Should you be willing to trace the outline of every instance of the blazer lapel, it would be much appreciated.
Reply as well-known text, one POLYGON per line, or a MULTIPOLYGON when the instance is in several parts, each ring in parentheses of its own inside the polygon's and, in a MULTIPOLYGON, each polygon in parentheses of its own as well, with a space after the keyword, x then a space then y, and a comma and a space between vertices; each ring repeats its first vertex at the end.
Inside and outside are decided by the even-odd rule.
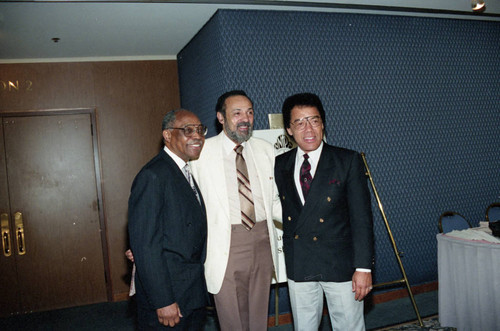
POLYGON ((297 187, 295 183, 295 177, 294 179, 295 169, 295 163, 297 151, 296 147, 293 152, 292 152, 287 162, 287 173, 285 178, 290 178, 290 179, 287 183, 288 187, 287 188, 289 192, 293 192, 291 197, 293 200, 293 204, 300 207, 301 210, 303 207, 302 202, 300 198, 299 192, 297 191, 297 187))
MULTIPOLYGON (((179 188, 178 193, 186 195, 187 199, 193 198, 196 204, 200 205, 200 203, 194 194, 193 194, 191 186, 185 176, 182 170, 178 166, 175 162, 165 151, 161 151, 160 154, 163 160, 167 163, 168 167, 172 169, 172 173, 176 175, 170 178, 170 180, 175 181, 179 188)), ((201 206, 203 213, 205 213, 205 209, 201 195, 195 180, 194 179, 196 187, 200 196, 201 206)))
POLYGON ((202 208, 203 213, 206 217, 206 211, 204 202, 203 197, 196 181, 193 176, 193 181, 196 189, 198 193, 198 195, 200 199, 200 204, 202 208))
POLYGON ((201 157, 203 157, 203 169, 194 160, 195 166, 199 168, 196 171, 196 176, 203 190, 201 190, 202 194, 207 194, 204 198, 211 201, 218 201, 225 213, 227 219, 229 219, 229 209, 227 192, 226 177, 223 166, 221 169, 220 165, 224 164, 223 157, 223 140, 224 130, 220 134, 212 138, 208 139, 202 151, 201 157), (208 198, 208 193, 212 197, 208 198), (215 195, 216 199, 212 199, 215 195))
POLYGON ((214 165, 214 168, 210 175, 211 179, 208 181, 213 184, 212 187, 218 197, 218 200, 222 202, 225 206, 226 215, 229 220, 229 209, 228 202, 226 176, 224 172, 224 167, 221 169, 216 169, 217 165, 224 164, 223 147, 223 139, 224 131, 222 131, 216 138, 213 151, 211 151, 209 156, 210 164, 214 165))
POLYGON ((302 209, 301 215, 298 226, 304 223, 301 221, 306 219, 302 215, 306 216, 308 215, 317 208, 317 206, 325 196, 325 191, 329 178, 329 176, 332 172, 334 168, 334 163, 330 159, 325 151, 326 144, 324 145, 312 183, 306 200, 304 205, 302 209))
POLYGON ((300 209, 302 209, 302 203, 298 192, 295 183, 294 172, 295 164, 295 160, 297 152, 297 147, 288 153, 286 161, 284 166, 282 169, 282 178, 286 179, 285 184, 285 192, 289 192, 287 198, 292 200, 292 205, 296 206, 300 209))
POLYGON ((269 171, 270 167, 268 166, 261 166, 264 164, 268 164, 269 160, 267 154, 263 153, 255 152, 258 148, 254 148, 254 139, 251 138, 247 141, 246 145, 248 149, 252 156, 253 168, 256 170, 259 181, 260 188, 261 188, 264 199, 264 205, 266 212, 270 211, 272 206, 270 205, 268 197, 272 197, 272 191, 268 190, 273 187, 269 185, 270 181, 273 179, 274 173, 269 171))

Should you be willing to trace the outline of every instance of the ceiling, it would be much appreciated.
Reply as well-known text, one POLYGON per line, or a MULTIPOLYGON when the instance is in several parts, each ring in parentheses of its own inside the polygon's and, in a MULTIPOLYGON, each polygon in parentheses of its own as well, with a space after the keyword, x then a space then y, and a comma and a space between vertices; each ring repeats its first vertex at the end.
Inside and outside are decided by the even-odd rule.
POLYGON ((486 0, 486 10, 479 14, 471 12, 471 0, 407 0, 403 2, 399 0, 303 1, 286 0, 276 1, 182 1, 154 0, 132 1, 128 0, 116 1, 60 1, 0 1, 0 63, 31 62, 96 61, 121 60, 175 59, 177 54, 202 27, 218 9, 295 10, 333 12, 347 12, 440 17, 463 19, 475 19, 500 21, 500 0, 486 0))

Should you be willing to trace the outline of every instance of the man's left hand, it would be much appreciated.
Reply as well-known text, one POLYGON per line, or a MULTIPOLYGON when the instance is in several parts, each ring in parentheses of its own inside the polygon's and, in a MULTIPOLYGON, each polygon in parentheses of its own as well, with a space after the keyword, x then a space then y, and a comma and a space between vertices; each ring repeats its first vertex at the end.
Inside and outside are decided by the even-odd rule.
POLYGON ((371 272, 355 271, 352 278, 352 291, 355 292, 355 300, 359 301, 363 300, 366 295, 372 290, 372 277, 371 272))

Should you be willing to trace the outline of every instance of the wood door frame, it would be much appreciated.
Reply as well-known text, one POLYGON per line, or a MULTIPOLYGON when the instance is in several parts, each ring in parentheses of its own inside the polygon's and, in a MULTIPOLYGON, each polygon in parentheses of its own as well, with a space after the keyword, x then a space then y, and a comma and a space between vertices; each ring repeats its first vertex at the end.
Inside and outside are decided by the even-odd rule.
POLYGON ((96 186, 98 205, 99 224, 101 236, 101 247, 103 256, 105 276, 107 300, 112 302, 112 292, 110 266, 107 237, 107 230, 104 213, 104 209, 102 193, 102 182, 101 173, 100 152, 97 128, 97 123, 96 108, 64 108, 62 109, 50 109, 26 110, 4 111, 0 112, 0 117, 13 117, 36 116, 67 115, 87 114, 90 115, 92 140, 94 160, 94 167, 96 179, 96 186))

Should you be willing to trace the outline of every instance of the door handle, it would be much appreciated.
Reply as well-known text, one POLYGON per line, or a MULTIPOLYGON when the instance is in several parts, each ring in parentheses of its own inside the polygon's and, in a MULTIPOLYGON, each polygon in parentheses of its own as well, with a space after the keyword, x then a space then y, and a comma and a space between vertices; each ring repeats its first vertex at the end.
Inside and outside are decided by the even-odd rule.
POLYGON ((23 255, 26 254, 25 238, 24 233, 24 229, 22 213, 17 211, 14 215, 15 224, 16 230, 16 236, 18 252, 19 255, 23 255))
POLYGON ((11 245, 9 222, 9 218, 7 213, 1 213, 0 218, 2 237, 3 253, 6 257, 11 256, 12 252, 11 251, 11 245))

